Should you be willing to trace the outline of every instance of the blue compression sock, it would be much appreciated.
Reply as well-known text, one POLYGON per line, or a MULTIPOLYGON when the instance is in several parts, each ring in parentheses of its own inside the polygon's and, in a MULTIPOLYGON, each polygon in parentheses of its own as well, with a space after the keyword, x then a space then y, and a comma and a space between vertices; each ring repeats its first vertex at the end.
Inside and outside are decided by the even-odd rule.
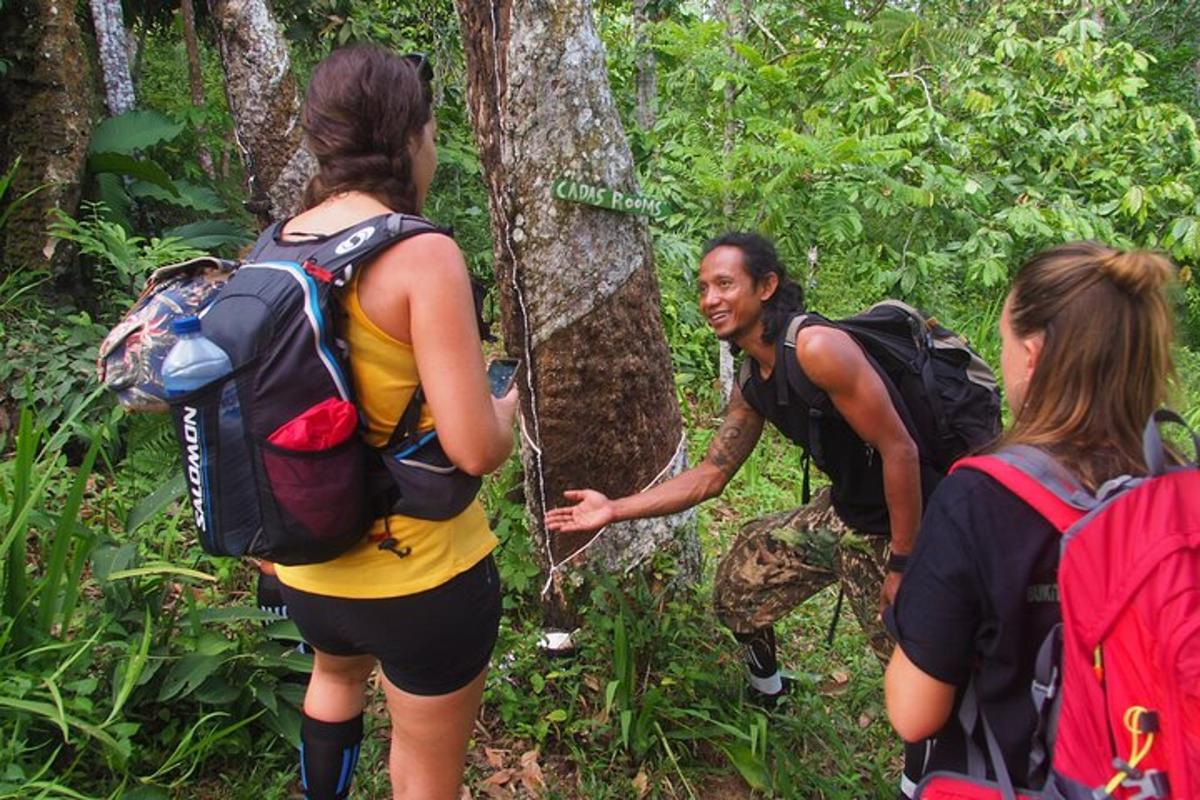
POLYGON ((300 760, 301 778, 306 800, 344 800, 348 795, 363 736, 363 714, 344 722, 332 723, 320 721, 302 714, 300 760))

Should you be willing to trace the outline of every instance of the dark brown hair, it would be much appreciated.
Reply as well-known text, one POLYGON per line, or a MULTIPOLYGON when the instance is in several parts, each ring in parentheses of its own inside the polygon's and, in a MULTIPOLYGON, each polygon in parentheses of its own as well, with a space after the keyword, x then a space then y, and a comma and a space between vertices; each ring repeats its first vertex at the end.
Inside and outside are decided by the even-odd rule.
POLYGON ((1017 338, 1044 335, 1042 350, 1007 441, 1046 447, 1092 489, 1113 476, 1145 472, 1140 436, 1150 414, 1166 400, 1168 382, 1173 372, 1170 348, 1174 325, 1165 290, 1175 270, 1167 258, 1147 251, 1120 251, 1095 242, 1074 242, 1038 254, 1019 270, 1008 299, 1010 325, 1017 338))
POLYGON ((412 57, 402 57, 381 46, 355 45, 335 50, 316 67, 308 85, 302 117, 307 143, 320 168, 307 184, 301 204, 305 211, 339 192, 361 191, 374 197, 394 211, 418 214, 416 188, 413 184, 409 148, 412 137, 419 136, 432 115, 430 85, 420 77, 420 63, 412 57))

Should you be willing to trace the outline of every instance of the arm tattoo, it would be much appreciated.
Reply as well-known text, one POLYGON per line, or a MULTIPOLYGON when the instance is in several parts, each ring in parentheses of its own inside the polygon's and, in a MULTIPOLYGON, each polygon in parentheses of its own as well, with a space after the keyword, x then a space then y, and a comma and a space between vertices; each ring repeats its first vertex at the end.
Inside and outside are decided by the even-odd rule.
POLYGON ((744 408, 736 408, 731 405, 730 412, 718 430, 708 449, 706 459, 727 476, 731 476, 745 461, 756 445, 761 428, 761 423, 756 426, 744 408))

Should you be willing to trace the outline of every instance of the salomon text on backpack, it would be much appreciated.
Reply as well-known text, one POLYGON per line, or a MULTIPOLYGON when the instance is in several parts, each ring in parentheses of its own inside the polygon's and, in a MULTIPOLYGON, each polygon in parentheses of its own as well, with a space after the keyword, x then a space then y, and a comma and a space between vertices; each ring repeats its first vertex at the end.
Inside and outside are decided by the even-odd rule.
MULTIPOLYGON (((199 313, 203 335, 226 352, 234 369, 226 376, 183 396, 166 398, 161 389, 161 357, 173 342, 154 297, 143 297, 123 324, 143 332, 147 351, 131 360, 142 369, 136 379, 122 374, 122 380, 140 386, 139 398, 161 396, 170 404, 183 457, 188 497, 203 549, 214 555, 258 557, 284 564, 313 563, 331 559, 361 540, 373 518, 388 512, 441 520, 461 512, 474 498, 480 479, 457 470, 444 456, 433 432, 416 435, 423 394, 419 386, 386 448, 375 450, 364 440, 345 348, 339 337, 339 291, 351 285, 354 270, 387 247, 414 235, 445 231, 418 217, 392 213, 371 218, 339 233, 295 246, 278 243, 279 222, 263 232, 244 263, 232 266, 232 276, 180 305, 180 315, 199 313), (157 319, 153 325, 136 323, 139 314, 157 319)), ((102 363, 119 364, 127 361, 128 336, 102 351, 102 363)))

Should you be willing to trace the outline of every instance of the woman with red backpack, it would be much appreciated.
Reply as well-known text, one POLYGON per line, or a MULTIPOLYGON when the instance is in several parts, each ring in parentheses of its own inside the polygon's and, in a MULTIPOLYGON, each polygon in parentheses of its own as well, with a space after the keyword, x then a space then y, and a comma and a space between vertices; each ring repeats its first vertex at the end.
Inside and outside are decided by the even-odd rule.
MULTIPOLYGON (((996 779, 998 765, 1016 786, 1040 790, 1046 782, 1046 757, 1033 757, 1039 714, 1030 696, 1040 646, 1061 619, 1058 574, 1063 529, 1040 512, 1038 503, 980 469, 957 469, 942 482, 930 501, 895 604, 886 612, 886 622, 898 643, 886 673, 885 692, 889 717, 897 732, 908 742, 935 736, 925 771, 976 772, 980 751, 988 764, 987 777, 996 779)), ((1142 443, 1147 420, 1165 400, 1171 373, 1172 316, 1165 290, 1175 270, 1166 258, 1143 251, 1122 252, 1095 242, 1065 244, 1036 255, 1019 270, 1000 316, 1002 376, 1013 423, 994 450, 1002 457, 1028 456, 1050 466, 1046 483, 1075 488, 1091 499, 1117 476, 1146 476, 1148 469, 1142 443)))

